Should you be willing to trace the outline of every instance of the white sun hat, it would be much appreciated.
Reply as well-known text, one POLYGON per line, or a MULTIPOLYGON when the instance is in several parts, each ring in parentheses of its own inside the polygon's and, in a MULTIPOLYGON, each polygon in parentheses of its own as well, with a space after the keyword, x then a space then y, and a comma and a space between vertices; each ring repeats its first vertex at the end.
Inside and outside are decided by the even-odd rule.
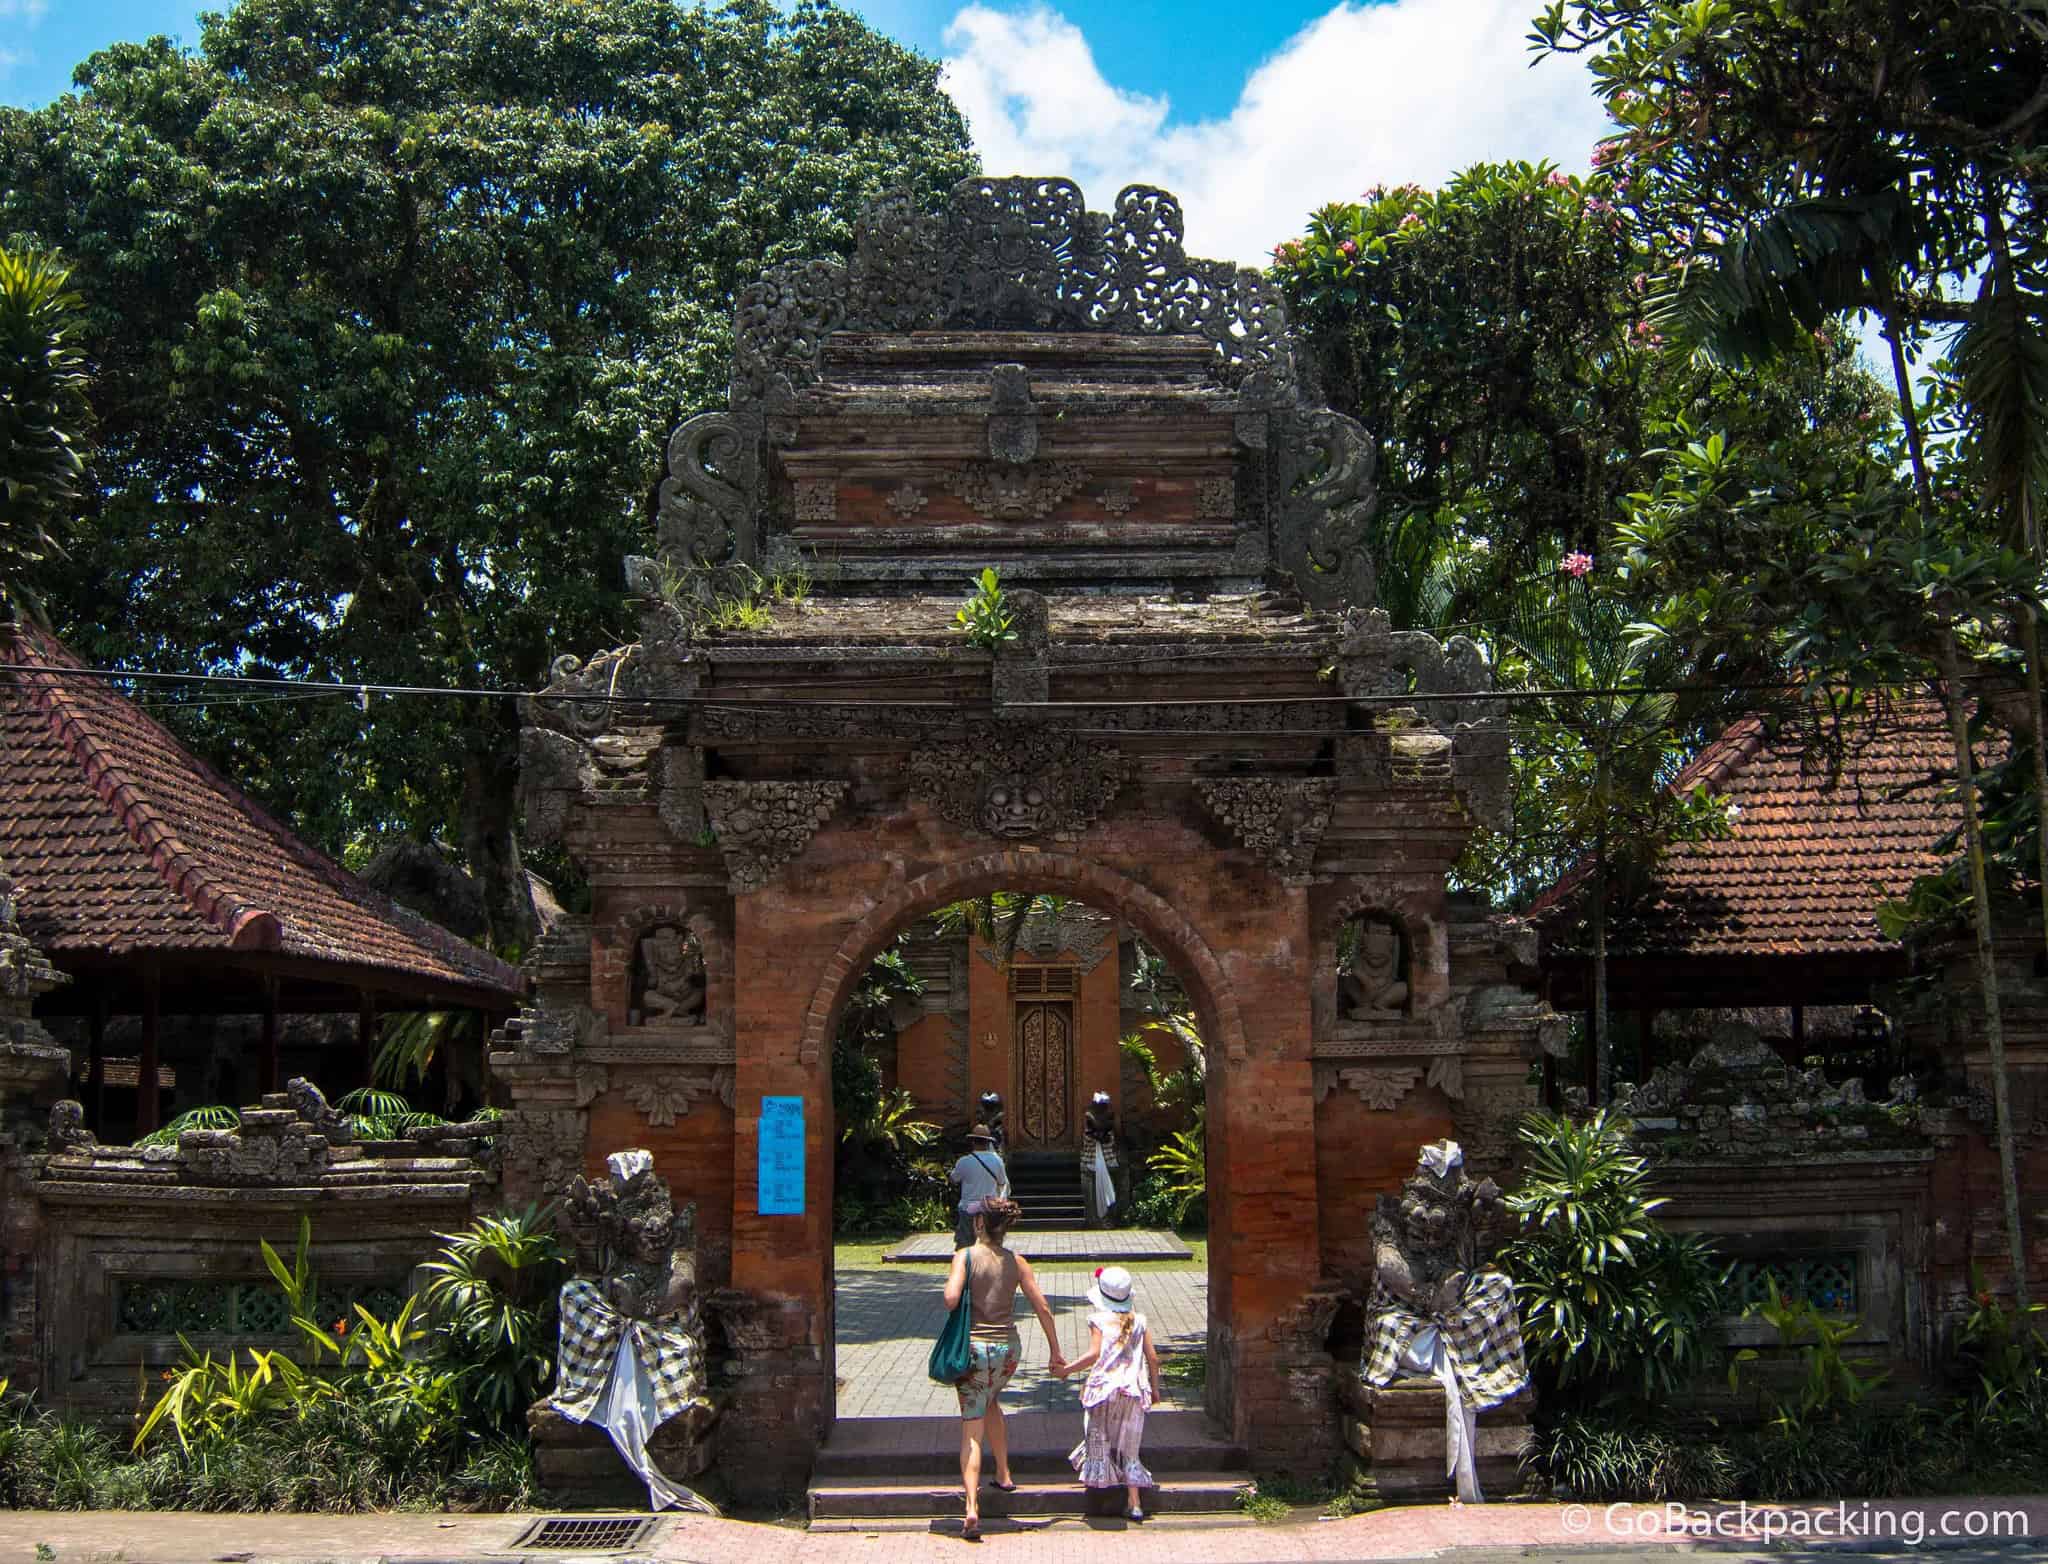
POLYGON ((1128 1312, 1131 1308, 1134 1285, 1130 1272, 1120 1266, 1107 1266, 1096 1270, 1094 1283, 1087 1295, 1089 1301, 1099 1308, 1118 1313, 1128 1312))

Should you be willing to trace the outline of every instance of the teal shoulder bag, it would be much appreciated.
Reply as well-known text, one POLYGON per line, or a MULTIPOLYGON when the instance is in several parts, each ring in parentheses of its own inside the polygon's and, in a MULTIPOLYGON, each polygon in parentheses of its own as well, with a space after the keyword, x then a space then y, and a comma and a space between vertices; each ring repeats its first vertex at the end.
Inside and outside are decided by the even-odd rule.
POLYGON ((939 1334, 928 1361, 928 1374, 933 1381, 955 1386, 968 1375, 972 1366, 970 1348, 971 1306, 971 1251, 966 1257, 967 1279, 959 1303, 953 1308, 939 1334))

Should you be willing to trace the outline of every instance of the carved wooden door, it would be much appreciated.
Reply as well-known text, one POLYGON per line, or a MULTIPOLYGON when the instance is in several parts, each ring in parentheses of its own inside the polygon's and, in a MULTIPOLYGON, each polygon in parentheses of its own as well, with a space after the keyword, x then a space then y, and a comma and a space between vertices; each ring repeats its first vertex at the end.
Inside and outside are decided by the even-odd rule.
POLYGON ((1020 1003, 1015 1007, 1016 1027, 1017 1109, 1009 1130, 1012 1143, 1023 1149, 1070 1145, 1070 1119, 1072 1056, 1072 1011, 1064 1003, 1020 1003))

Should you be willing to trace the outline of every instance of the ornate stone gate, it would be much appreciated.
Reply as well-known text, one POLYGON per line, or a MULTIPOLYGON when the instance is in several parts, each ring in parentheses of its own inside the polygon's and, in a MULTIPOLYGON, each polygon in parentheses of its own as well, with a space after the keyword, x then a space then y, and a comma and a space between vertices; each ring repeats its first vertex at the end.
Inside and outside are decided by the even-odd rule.
POLYGON ((1445 873, 1473 826, 1504 803, 1505 734, 1476 648, 1393 631, 1371 607, 1372 444, 1305 389, 1280 298, 1258 273, 1184 256, 1174 198, 1134 187, 1104 217, 1062 180, 965 181, 937 214, 892 197, 864 215, 853 260, 776 268, 740 300, 730 407, 687 421, 672 440, 655 557, 626 562, 643 605, 640 640, 580 662, 567 657, 529 711, 523 752, 529 825, 564 840, 593 883, 593 915, 563 924, 533 961, 539 999, 497 1038, 492 1062, 509 1107, 507 1192, 538 1195, 624 1144, 648 1145, 680 1197, 697 1201, 702 1271, 724 1334, 722 1464, 742 1486, 799 1479, 833 1415, 831 1036, 866 963, 921 914, 992 889, 1059 891, 1119 917, 1169 957, 1187 984, 1210 1048, 1211 1406, 1261 1462, 1313 1459, 1335 1448, 1329 1320, 1370 1275, 1372 1194, 1396 1187, 1419 1141, 1454 1132, 1482 1158, 1504 1153, 1543 1016, 1517 986, 1513 939, 1446 896, 1445 873), (801 1100, 803 1178, 761 1209, 763 1101, 801 1100), (983 651, 955 623, 973 574, 998 567, 1015 638, 983 651))

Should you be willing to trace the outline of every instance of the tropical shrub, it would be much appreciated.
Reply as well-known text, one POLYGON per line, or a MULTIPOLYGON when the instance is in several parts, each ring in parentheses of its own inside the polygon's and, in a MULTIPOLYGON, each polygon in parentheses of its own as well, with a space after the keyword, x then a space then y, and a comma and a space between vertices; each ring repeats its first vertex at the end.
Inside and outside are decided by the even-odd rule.
POLYGON ((553 1375, 558 1328, 558 1296, 569 1267, 569 1256, 538 1208, 485 1217, 460 1232, 439 1234, 445 1245, 441 1255, 423 1268, 430 1277, 424 1299, 441 1334, 442 1354, 462 1367, 458 1388, 469 1422, 515 1434, 522 1428, 526 1408, 545 1391, 553 1375))
POLYGON ((177 1115, 162 1126, 137 1140, 138 1146, 175 1145, 181 1133, 189 1129, 219 1130, 239 1128, 240 1114, 233 1106, 216 1104, 195 1107, 177 1115))
POLYGON ((974 593, 955 614, 956 623, 964 630, 968 645, 994 653, 1017 636, 1014 613, 999 582, 999 573, 993 567, 985 568, 970 583, 974 593))
POLYGON ((1647 1401, 1668 1395, 1710 1367, 1719 1350, 1718 1322, 1729 1312, 1728 1271, 1698 1235, 1667 1233, 1654 1218, 1663 1202, 1649 1195, 1647 1164, 1630 1146, 1628 1120, 1604 1110, 1584 1122, 1536 1114, 1524 1123, 1525 1177, 1507 1203, 1523 1220, 1523 1234, 1505 1250, 1502 1264, 1516 1283, 1528 1362, 1546 1389, 1564 1405, 1615 1394, 1647 1401))

